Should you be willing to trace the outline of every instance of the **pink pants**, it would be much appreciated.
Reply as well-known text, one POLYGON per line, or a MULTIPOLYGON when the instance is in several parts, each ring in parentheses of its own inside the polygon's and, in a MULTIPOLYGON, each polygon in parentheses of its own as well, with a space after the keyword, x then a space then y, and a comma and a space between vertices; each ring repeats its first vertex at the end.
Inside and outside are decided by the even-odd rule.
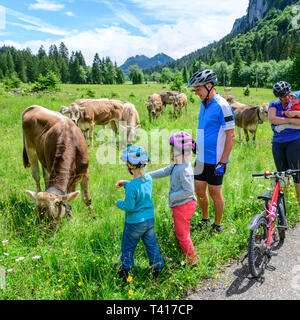
POLYGON ((188 260, 188 264, 196 264, 198 261, 197 257, 190 235, 190 220, 194 213, 197 206, 197 203, 194 199, 184 204, 170 208, 172 209, 175 231, 176 238, 177 238, 185 256, 186 256, 188 260))

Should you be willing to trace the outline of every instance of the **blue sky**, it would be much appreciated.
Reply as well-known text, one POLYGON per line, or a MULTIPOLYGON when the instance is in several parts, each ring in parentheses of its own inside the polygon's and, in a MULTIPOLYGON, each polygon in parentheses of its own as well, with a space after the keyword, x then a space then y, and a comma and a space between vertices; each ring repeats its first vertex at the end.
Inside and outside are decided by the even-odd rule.
POLYGON ((96 52, 101 57, 109 56, 120 65, 129 57, 141 54, 151 57, 158 53, 162 52, 177 59, 223 37, 230 32, 236 18, 239 18, 245 14, 248 6, 248 0, 209 0, 191 0, 187 1, 177 0, 57 0, 1 0, 0 7, 0 46, 11 45, 18 49, 30 48, 34 54, 42 44, 47 51, 51 44, 59 45, 63 41, 70 51, 81 50, 88 64, 91 64, 96 52))

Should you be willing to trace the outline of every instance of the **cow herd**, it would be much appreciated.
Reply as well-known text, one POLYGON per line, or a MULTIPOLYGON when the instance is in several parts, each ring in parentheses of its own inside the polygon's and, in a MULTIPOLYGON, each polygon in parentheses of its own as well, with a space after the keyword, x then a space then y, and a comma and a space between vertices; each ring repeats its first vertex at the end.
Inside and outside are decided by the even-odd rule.
MULTIPOLYGON (((127 132, 127 144, 132 144, 136 138, 136 132, 140 127, 140 117, 133 103, 112 99, 79 99, 67 106, 62 106, 59 113, 34 104, 25 110, 22 115, 23 141, 23 162, 25 168, 31 168, 32 174, 36 184, 36 191, 26 191, 26 193, 35 204, 35 210, 40 217, 53 219, 57 229, 63 216, 72 216, 70 203, 78 197, 81 191, 76 191, 76 185, 80 183, 83 202, 88 208, 91 215, 95 217, 89 190, 89 162, 87 142, 93 147, 94 125, 110 125, 115 134, 122 125, 127 132), (45 186, 45 192, 41 191, 39 164, 41 164, 45 186)), ((258 106, 249 106, 236 102, 232 96, 227 96, 226 100, 230 103, 234 111, 236 122, 241 140, 241 128, 244 129, 247 141, 249 141, 248 130, 252 133, 254 141, 258 124, 267 120, 268 105, 258 106)), ((187 98, 185 94, 177 91, 164 91, 159 94, 155 93, 149 96, 146 104, 150 121, 156 119, 165 111, 167 104, 173 104, 173 113, 175 117, 181 117, 184 106, 187 112, 187 98)))

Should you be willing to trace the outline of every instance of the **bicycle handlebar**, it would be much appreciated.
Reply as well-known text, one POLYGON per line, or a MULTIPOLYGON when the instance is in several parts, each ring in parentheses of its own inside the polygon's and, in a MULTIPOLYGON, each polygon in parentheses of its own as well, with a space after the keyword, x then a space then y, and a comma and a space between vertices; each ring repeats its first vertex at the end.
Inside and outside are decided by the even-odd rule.
POLYGON ((267 177, 279 175, 277 176, 283 176, 294 175, 298 173, 300 173, 300 169, 293 170, 289 169, 288 170, 280 172, 272 172, 266 171, 265 173, 253 174, 252 173, 252 177, 265 177, 267 180, 267 177))

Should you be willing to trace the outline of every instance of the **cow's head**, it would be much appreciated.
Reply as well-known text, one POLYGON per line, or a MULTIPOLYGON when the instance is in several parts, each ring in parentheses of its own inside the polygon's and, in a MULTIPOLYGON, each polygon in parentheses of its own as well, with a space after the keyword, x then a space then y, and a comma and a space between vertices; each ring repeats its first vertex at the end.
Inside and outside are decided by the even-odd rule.
POLYGON ((77 125, 78 122, 81 117, 81 110, 82 112, 85 108, 86 107, 81 107, 76 103, 72 103, 71 105, 67 107, 63 106, 60 109, 60 113, 61 113, 67 116, 77 125))
POLYGON ((151 116, 157 116, 155 115, 161 111, 162 103, 161 99, 159 95, 153 95, 148 97, 148 102, 146 103, 149 114, 153 115, 151 116))
POLYGON ((120 127, 120 131, 126 130, 127 132, 127 144, 130 145, 134 143, 139 137, 139 133, 138 135, 139 129, 142 127, 139 125, 136 126, 132 125, 127 125, 125 126, 121 124, 118 126, 120 127))
POLYGON ((268 121, 268 113, 269 105, 268 103, 264 103, 263 105, 259 107, 259 111, 261 120, 264 121, 268 121))
POLYGON ((26 193, 30 199, 34 201, 35 205, 35 210, 37 214, 38 214, 40 218, 49 218, 55 220, 60 220, 66 213, 66 206, 71 202, 77 198, 81 191, 77 191, 64 195, 57 195, 53 193, 49 192, 35 192, 27 190, 26 189, 26 193))

